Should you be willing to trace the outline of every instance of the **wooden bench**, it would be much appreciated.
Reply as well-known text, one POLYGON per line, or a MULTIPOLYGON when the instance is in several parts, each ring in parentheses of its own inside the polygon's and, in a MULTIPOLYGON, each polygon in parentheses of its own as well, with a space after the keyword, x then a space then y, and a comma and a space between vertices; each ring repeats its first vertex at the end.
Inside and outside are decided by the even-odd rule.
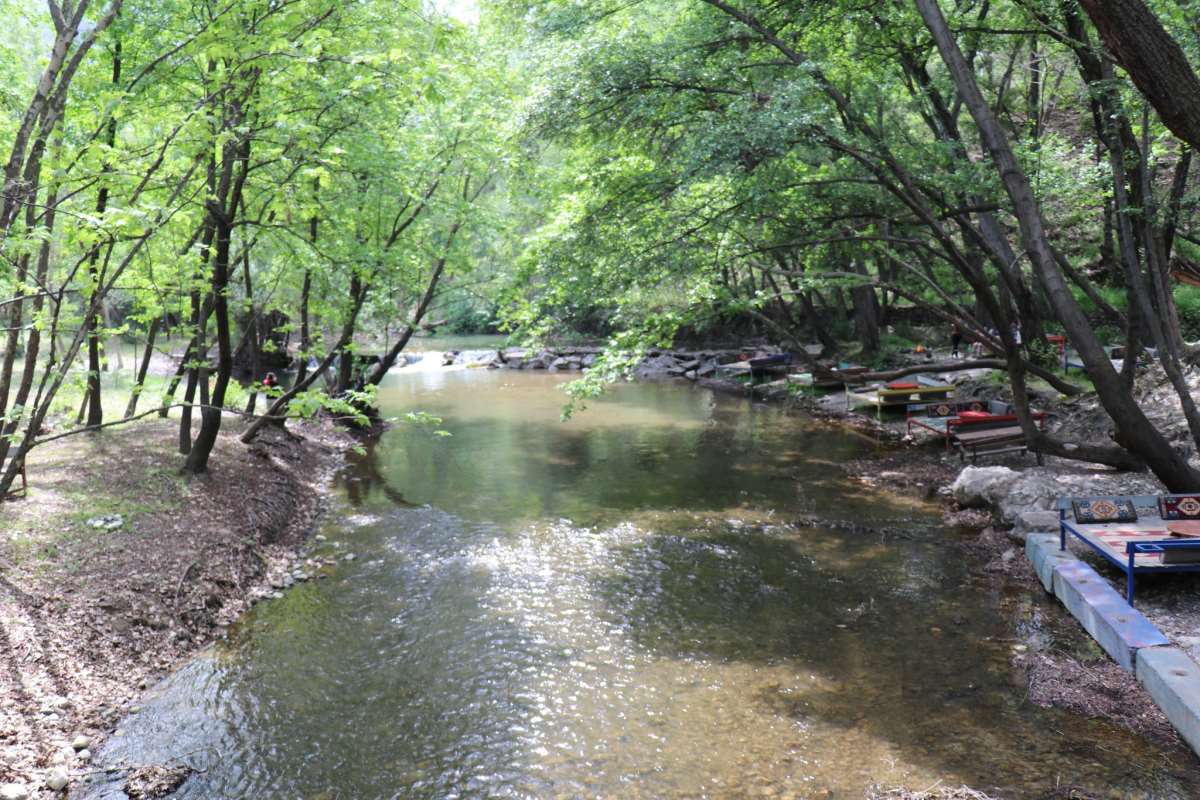
MULTIPOLYGON (((970 453, 972 464, 976 464, 981 456, 993 456, 1011 453, 1029 453, 1028 443, 1022 428, 1011 421, 1001 419, 994 422, 983 422, 959 427, 950 434, 952 446, 958 451, 961 461, 965 462, 966 456, 970 453)), ((1042 465, 1043 459, 1041 453, 1035 453, 1038 465, 1042 465)))
MULTIPOLYGON (((906 424, 908 435, 912 435, 915 428, 922 428, 944 438, 948 450, 951 445, 951 436, 956 428, 991 421, 1002 421, 1011 422, 1016 420, 1015 411, 1010 404, 995 400, 973 399, 964 400, 959 399, 945 401, 914 404, 908 406, 906 424), (970 414, 984 414, 991 415, 986 419, 980 420, 970 419, 970 414)), ((1035 413, 1036 418, 1044 418, 1045 414, 1035 413)))

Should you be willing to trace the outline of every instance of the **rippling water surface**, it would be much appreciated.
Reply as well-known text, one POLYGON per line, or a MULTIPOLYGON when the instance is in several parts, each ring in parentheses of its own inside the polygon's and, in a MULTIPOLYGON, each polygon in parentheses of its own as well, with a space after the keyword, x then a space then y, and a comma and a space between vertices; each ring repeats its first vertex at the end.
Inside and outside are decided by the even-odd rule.
MULTIPOLYGON (((300 585, 251 613, 225 645, 209 651, 155 689, 102 754, 101 764, 184 762, 196 768, 179 798, 740 798, 745 797, 860 798, 868 785, 969 784, 1007 798, 1049 797, 1056 788, 1076 786, 1089 797, 1200 797, 1195 760, 1088 719, 1033 707, 1008 664, 1016 634, 996 583, 975 578, 933 509, 869 491, 840 477, 839 461, 868 454, 871 443, 781 413, 677 385, 628 385, 564 424, 557 376, 475 371, 403 370, 381 394, 388 414, 420 409, 442 417, 449 438, 426 426, 400 425, 346 470, 337 506, 326 522, 329 551, 356 553, 328 579, 300 585)), ((123 797, 119 783, 100 779, 87 796, 123 797)))

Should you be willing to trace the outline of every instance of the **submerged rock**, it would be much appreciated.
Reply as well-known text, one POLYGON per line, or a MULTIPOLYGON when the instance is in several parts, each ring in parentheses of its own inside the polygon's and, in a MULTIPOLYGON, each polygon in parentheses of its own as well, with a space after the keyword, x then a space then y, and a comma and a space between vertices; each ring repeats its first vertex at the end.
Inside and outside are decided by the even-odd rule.
POLYGON ((192 768, 182 765, 153 765, 139 768, 130 773, 126 780, 123 790, 131 800, 147 800, 167 797, 177 790, 193 772, 192 768))

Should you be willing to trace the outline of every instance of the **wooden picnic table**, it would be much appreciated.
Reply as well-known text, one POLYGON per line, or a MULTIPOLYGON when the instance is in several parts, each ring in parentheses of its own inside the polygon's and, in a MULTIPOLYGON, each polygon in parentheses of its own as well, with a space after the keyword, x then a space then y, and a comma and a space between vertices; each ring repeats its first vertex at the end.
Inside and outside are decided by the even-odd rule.
MULTIPOLYGON (((978 457, 982 455, 997 455, 1013 452, 1027 452, 1028 448, 1023 429, 1018 425, 1005 425, 1001 427, 990 427, 982 428, 973 425, 971 429, 960 429, 952 435, 953 446, 959 451, 960 459, 965 461, 966 455, 970 451, 973 464, 977 463, 978 457)), ((1042 464, 1042 455, 1037 453, 1038 463, 1042 464)))

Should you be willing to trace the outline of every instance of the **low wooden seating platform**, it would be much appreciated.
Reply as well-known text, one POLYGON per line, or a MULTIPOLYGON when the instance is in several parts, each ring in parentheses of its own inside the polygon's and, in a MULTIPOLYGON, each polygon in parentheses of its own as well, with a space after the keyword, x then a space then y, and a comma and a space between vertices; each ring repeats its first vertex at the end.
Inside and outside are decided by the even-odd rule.
POLYGON ((1105 496, 1060 498, 1057 503, 1060 520, 1060 548, 1066 550, 1068 536, 1073 536, 1126 575, 1126 600, 1133 605, 1136 576, 1177 572, 1200 572, 1200 494, 1171 494, 1155 496, 1105 496))
MULTIPOLYGON (((955 449, 963 462, 969 454, 974 465, 980 457, 1028 451, 1027 443, 1012 405, 998 401, 976 400, 915 404, 908 407, 907 427, 910 436, 916 427, 924 429, 944 437, 946 449, 955 449)), ((1043 430, 1046 416, 1044 412, 1032 412, 1031 416, 1043 430)), ((1042 463, 1041 456, 1037 453, 1038 463, 1042 463)))
POLYGON ((852 400, 861 405, 870 405, 876 408, 877 416, 881 418, 883 409, 905 407, 918 402, 930 402, 948 400, 954 390, 954 386, 923 376, 918 376, 910 380, 898 381, 857 392, 851 392, 847 388, 847 407, 852 400))

